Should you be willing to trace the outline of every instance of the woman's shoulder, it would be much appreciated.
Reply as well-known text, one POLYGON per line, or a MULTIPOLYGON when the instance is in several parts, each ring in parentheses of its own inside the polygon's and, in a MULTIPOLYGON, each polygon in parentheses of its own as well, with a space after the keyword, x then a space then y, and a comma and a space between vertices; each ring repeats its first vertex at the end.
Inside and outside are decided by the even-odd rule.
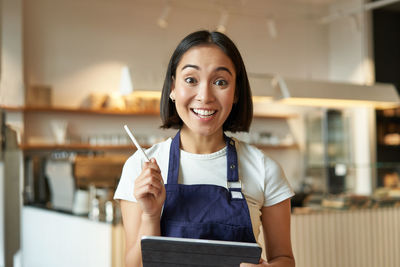
POLYGON ((239 139, 235 138, 232 138, 235 140, 236 146, 239 150, 240 149, 242 153, 249 153, 259 155, 263 155, 263 153, 260 149, 253 145, 239 139))
POLYGON ((264 152, 255 146, 239 139, 234 138, 235 142, 236 142, 236 146, 239 156, 251 159, 255 159, 264 160, 266 156, 267 157, 268 157, 264 152))
POLYGON ((257 163, 263 168, 273 169, 280 168, 278 162, 277 162, 260 149, 256 147, 256 146, 240 140, 234 138, 235 142, 236 141, 238 153, 240 158, 245 160, 249 160, 253 162, 254 163, 252 164, 257 163))

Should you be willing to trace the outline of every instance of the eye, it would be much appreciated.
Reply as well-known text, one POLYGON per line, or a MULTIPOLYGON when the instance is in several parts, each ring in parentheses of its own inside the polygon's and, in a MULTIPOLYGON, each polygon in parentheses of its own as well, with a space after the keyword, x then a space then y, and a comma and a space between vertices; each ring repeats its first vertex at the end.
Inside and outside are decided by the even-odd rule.
POLYGON ((188 77, 184 79, 186 83, 191 84, 193 84, 197 82, 195 78, 191 77, 188 77))
POLYGON ((217 80, 214 82, 215 85, 223 87, 223 86, 227 86, 228 84, 229 83, 225 80, 221 79, 217 80))

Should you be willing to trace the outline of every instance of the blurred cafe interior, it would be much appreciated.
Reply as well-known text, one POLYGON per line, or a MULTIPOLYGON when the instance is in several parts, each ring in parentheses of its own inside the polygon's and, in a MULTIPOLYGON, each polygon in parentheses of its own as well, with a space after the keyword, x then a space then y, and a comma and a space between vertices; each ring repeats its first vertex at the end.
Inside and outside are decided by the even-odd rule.
POLYGON ((202 29, 222 31, 233 39, 241 52, 246 66, 253 94, 254 116, 250 132, 231 134, 237 138, 252 144, 279 162, 296 194, 292 199, 291 232, 296 265, 300 267, 400 266, 400 104, 399 100, 400 84, 400 1, 389 0, 127 0, 0 0, 0 129, 0 266, 77 266, 117 267, 124 266, 124 235, 119 204, 112 199, 125 160, 136 151, 122 127, 128 124, 142 146, 146 148, 173 135, 175 130, 161 130, 159 111, 160 94, 170 55, 179 41, 190 32, 202 29))

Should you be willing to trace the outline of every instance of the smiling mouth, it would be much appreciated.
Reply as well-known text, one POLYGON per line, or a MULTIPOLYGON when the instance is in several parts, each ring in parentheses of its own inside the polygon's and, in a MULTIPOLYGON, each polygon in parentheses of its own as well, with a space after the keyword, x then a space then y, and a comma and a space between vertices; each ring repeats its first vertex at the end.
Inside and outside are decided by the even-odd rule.
POLYGON ((216 110, 202 109, 191 109, 195 114, 201 118, 208 118, 212 116, 217 112, 216 110))

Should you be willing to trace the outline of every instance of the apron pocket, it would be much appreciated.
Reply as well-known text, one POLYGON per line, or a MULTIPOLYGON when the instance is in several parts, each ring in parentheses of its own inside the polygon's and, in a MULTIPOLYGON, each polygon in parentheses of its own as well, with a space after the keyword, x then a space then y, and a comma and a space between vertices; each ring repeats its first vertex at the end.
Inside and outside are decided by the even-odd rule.
POLYGON ((200 239, 219 240, 256 243, 252 229, 244 226, 239 226, 222 224, 218 223, 202 223, 184 222, 168 220, 169 221, 163 221, 161 229, 163 236, 172 237, 193 238, 200 239))

